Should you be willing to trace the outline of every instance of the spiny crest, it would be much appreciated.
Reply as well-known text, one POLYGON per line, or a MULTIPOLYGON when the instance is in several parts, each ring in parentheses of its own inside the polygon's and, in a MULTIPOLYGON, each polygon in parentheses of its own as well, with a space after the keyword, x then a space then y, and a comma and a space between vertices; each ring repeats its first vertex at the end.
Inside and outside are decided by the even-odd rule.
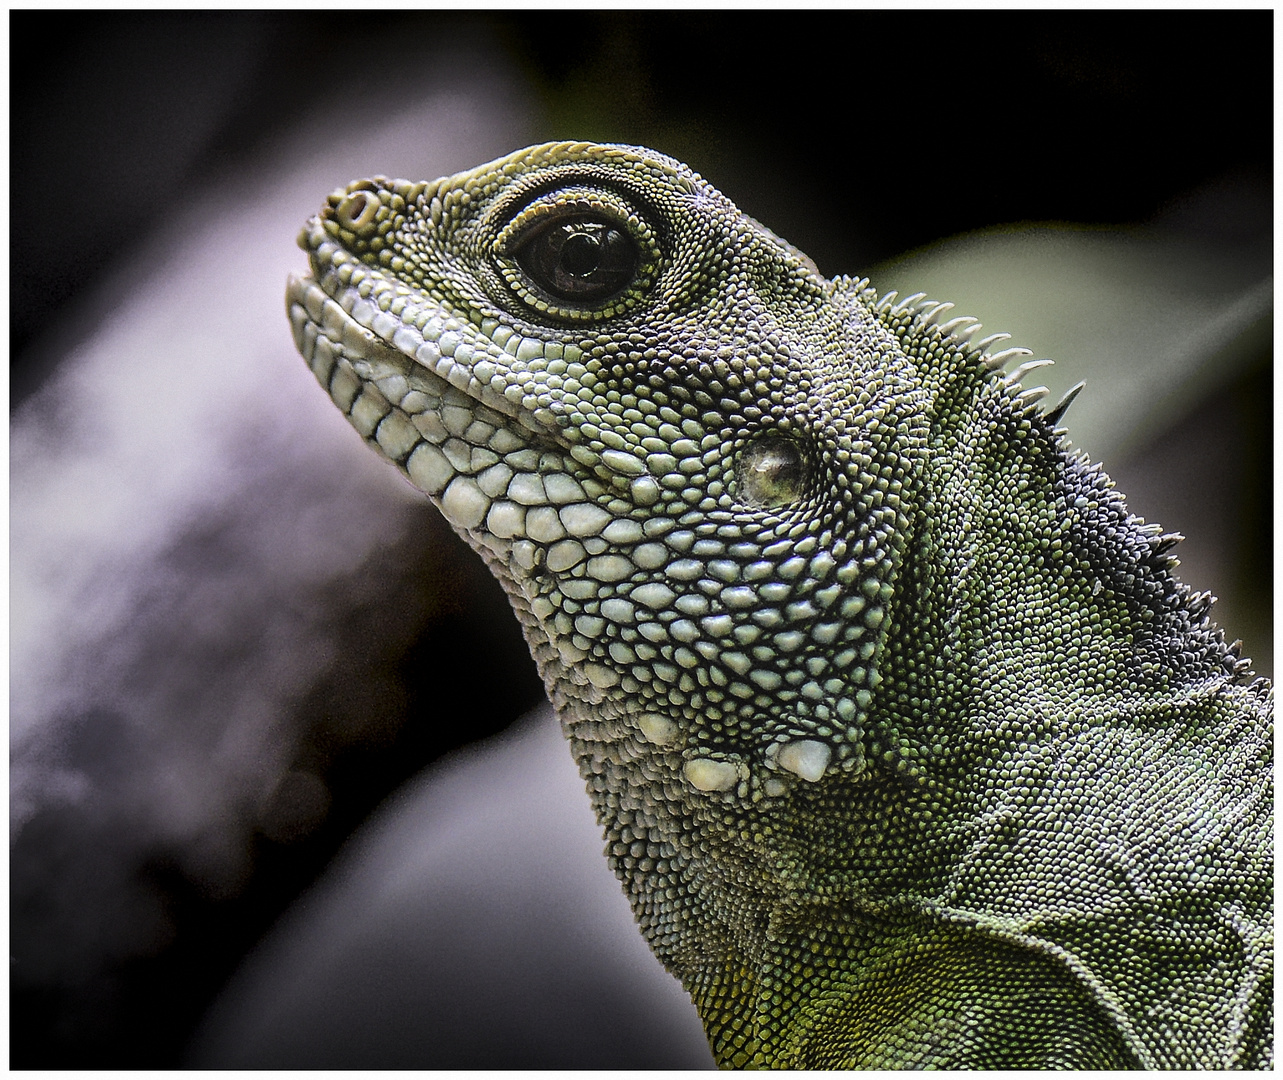
MULTIPOLYGON (((941 323, 940 319, 954 308, 955 304, 927 299, 927 293, 918 292, 897 301, 897 292, 892 290, 875 302, 874 309, 891 317, 891 321, 909 334, 930 334, 949 342, 965 357, 974 360, 1004 387, 1019 411, 1029 412, 1051 392, 1046 386, 1024 387, 1021 382, 1027 373, 1054 363, 1052 359, 1037 359, 1023 363, 1009 374, 1002 374, 1004 368, 1017 358, 1032 356, 1032 350, 1017 346, 990 352, 991 347, 1010 339, 1010 333, 998 332, 974 341, 983 324, 972 316, 958 316, 941 323)), ((1058 426, 1066 411, 1084 387, 1086 383, 1081 381, 1062 396, 1056 404, 1042 414, 1051 425, 1063 443, 1066 432, 1058 426)), ((862 290, 868 284, 866 279, 856 284, 862 290)))
MULTIPOLYGON (((1054 405, 1044 411, 1037 406, 1050 392, 1046 386, 1023 387, 1023 380, 1029 373, 1052 365, 1052 359, 1028 359, 1009 372, 1003 370, 1015 359, 1032 356, 1031 350, 1015 346, 991 352, 990 348, 1011 338, 1009 334, 999 333, 975 340, 981 324, 970 317, 956 317, 942 323, 941 319, 954 305, 928 299, 922 292, 898 300, 893 290, 875 301, 873 309, 885 315, 898 332, 906 336, 929 335, 953 345, 962 356, 979 364, 987 377, 1007 394, 1014 408, 1023 415, 1039 414, 1048 423, 1058 446, 1089 485, 1110 493, 1121 503, 1122 497, 1115 492, 1113 482, 1099 463, 1093 462, 1086 452, 1069 444, 1067 430, 1059 425, 1069 407, 1085 387, 1085 381, 1076 382, 1054 405)), ((1180 560, 1171 550, 1184 538, 1179 532, 1164 533, 1159 525, 1146 525, 1143 520, 1127 513, 1128 524, 1135 526, 1148 542, 1148 564, 1169 574, 1177 570, 1180 560)), ((1214 600, 1210 593, 1192 594, 1181 583, 1173 582, 1176 593, 1185 604, 1194 624, 1205 623, 1214 600)), ((1250 661, 1238 658, 1231 646, 1226 670, 1237 680, 1252 671, 1250 661)))

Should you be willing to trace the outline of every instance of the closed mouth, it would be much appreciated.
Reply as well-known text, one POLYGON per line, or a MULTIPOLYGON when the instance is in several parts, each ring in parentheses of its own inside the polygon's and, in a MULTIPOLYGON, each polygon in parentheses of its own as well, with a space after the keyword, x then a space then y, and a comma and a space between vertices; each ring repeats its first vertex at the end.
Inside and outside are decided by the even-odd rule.
MULTIPOLYGON (((287 304, 296 344, 321 384, 335 397, 331 384, 341 356, 362 381, 396 393, 397 387, 380 384, 399 375, 409 387, 440 397, 448 385, 510 421, 509 427, 524 428, 526 437, 553 444, 559 443, 557 429, 496 389, 493 374, 487 383, 472 364, 462 362, 455 356, 458 334, 450 319, 437 314, 418 326, 381 310, 352 285, 340 283, 335 275, 290 275, 287 283, 287 304)), ((404 398, 388 402, 404 410, 404 398)))

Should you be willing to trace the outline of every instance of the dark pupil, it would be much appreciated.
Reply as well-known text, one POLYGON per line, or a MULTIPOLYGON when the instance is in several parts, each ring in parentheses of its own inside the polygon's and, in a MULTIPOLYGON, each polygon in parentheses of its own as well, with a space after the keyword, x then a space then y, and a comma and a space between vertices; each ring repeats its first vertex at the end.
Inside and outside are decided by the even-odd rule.
POLYGON ((617 294, 633 281, 638 265, 637 250, 631 238, 613 223, 582 217, 576 217, 551 225, 526 241, 515 253, 518 264, 540 289, 561 299, 590 301, 617 294))
POLYGON ((586 231, 574 232, 567 236, 561 248, 560 260, 561 266, 566 272, 576 277, 586 277, 599 267, 602 258, 604 246, 599 226, 592 232, 586 231))

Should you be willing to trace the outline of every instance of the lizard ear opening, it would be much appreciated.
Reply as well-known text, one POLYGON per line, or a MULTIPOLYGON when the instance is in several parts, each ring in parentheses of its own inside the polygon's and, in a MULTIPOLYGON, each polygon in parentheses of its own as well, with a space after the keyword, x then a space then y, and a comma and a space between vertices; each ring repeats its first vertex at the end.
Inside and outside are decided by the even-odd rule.
POLYGON ((790 505, 800 500, 805 494, 808 477, 807 463, 799 445, 792 440, 775 434, 764 434, 749 442, 739 453, 735 471, 738 500, 752 507, 766 509, 790 505))

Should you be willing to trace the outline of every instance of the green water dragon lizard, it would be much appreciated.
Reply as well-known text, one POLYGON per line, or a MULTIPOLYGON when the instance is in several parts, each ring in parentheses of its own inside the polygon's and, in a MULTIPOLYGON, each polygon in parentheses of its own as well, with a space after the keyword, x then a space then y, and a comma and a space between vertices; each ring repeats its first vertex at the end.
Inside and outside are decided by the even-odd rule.
POLYGON ((746 215, 685 165, 645 148, 556 142, 430 183, 373 177, 337 190, 300 233, 311 274, 290 279, 287 303, 298 349, 356 431, 430 497, 505 587, 605 831, 607 856, 652 950, 692 996, 719 1064, 734 1067, 1258 1067, 1272 1064, 1272 691, 1209 620, 1210 595, 1192 593, 1173 576, 1172 536, 1132 516, 1102 469, 1070 449, 1059 423, 1068 399, 1048 410, 1006 365, 1027 354, 933 301, 878 295, 866 280, 824 279, 807 257, 746 215))

